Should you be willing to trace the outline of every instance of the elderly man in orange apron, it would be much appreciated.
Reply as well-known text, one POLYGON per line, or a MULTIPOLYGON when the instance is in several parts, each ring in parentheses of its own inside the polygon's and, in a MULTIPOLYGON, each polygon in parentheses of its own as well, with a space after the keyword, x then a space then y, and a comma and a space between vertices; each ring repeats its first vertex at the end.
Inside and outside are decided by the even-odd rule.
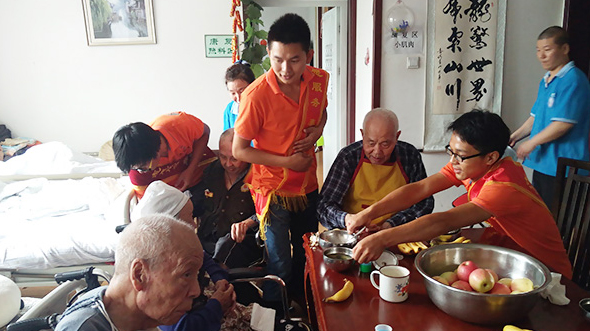
MULTIPOLYGON (((398 140, 401 133, 397 116, 390 110, 378 108, 370 111, 365 117, 361 131, 363 139, 347 146, 340 151, 332 166, 321 191, 321 199, 318 205, 318 216, 322 224, 328 228, 346 228, 346 222, 349 213, 357 213, 381 199, 390 192, 406 184, 426 178, 426 172, 419 151, 411 144, 398 140)), ((428 197, 409 208, 393 214, 388 214, 372 221, 373 230, 400 225, 432 212, 434 205, 434 197, 428 197)))

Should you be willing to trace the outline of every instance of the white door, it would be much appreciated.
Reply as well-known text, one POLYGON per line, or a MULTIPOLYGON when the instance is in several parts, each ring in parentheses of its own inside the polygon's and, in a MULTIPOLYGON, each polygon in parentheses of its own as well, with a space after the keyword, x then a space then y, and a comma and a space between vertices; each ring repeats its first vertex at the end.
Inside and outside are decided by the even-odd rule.
POLYGON ((323 177, 326 178, 331 166, 339 151, 345 145, 346 115, 345 107, 343 107, 340 95, 342 81, 340 70, 341 53, 340 42, 340 7, 335 7, 322 14, 321 26, 322 42, 322 68, 330 73, 330 78, 327 96, 328 103, 327 112, 327 122, 323 132, 324 139, 323 156, 323 177))

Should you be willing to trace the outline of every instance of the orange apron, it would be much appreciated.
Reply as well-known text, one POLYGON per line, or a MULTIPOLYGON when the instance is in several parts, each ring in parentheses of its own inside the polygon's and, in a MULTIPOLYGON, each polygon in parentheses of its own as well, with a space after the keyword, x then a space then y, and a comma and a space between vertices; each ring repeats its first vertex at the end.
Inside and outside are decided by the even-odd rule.
MULTIPOLYGON (((391 192, 409 182, 407 176, 402 167, 398 157, 395 157, 397 161, 380 165, 371 164, 370 160, 366 157, 363 150, 360 161, 351 180, 349 189, 343 199, 342 205, 345 212, 355 214, 363 210, 384 197, 391 192)), ((391 213, 372 220, 371 224, 381 224, 394 214, 391 213)))
MULTIPOLYGON (((245 181, 250 189, 255 205, 257 216, 260 222, 260 231, 261 239, 265 240, 266 226, 270 226, 270 221, 268 213, 270 203, 281 203, 286 210, 297 212, 302 211, 306 208, 307 204, 306 190, 309 185, 317 185, 317 183, 310 183, 311 171, 297 172, 283 167, 283 174, 282 179, 278 186, 269 191, 267 189, 253 188, 252 184, 252 168, 246 177, 245 181), (281 197, 280 201, 277 196, 281 197)), ((304 91, 304 103, 300 108, 302 112, 297 136, 294 142, 307 136, 303 130, 308 127, 315 126, 321 121, 327 100, 326 93, 328 86, 329 75, 325 72, 316 68, 311 68, 312 76, 304 91)), ((312 167, 315 167, 315 157, 314 150, 311 149, 304 152, 313 158, 312 167)), ((292 146, 287 153, 287 156, 293 155, 292 146)))

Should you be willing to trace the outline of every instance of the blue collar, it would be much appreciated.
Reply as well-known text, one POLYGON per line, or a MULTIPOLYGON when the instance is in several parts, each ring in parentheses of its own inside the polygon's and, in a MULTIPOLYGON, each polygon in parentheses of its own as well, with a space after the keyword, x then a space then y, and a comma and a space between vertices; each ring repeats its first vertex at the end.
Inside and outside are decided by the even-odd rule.
MULTIPOLYGON (((564 67, 563 66, 560 70, 554 77, 561 78, 568 72, 575 67, 574 63, 573 61, 569 61, 564 67)), ((545 82, 545 86, 547 86, 548 85, 547 80, 550 75, 550 71, 547 71, 543 78, 545 82)))

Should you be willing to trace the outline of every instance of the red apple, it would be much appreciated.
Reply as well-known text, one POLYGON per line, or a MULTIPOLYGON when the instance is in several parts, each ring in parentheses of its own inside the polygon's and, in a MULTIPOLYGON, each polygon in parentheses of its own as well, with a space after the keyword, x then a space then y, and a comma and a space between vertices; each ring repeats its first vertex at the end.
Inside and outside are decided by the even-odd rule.
POLYGON ((495 282, 497 283, 499 279, 499 278, 496 272, 490 269, 484 269, 487 271, 492 274, 493 277, 495 282))
POLYGON ((449 271, 441 274, 440 277, 445 279, 448 283, 449 284, 451 284, 457 281, 458 279, 456 272, 450 271, 449 271))
POLYGON ((448 285, 449 285, 448 281, 444 278, 440 276, 433 276, 432 278, 443 284, 448 285))
POLYGON ((474 290, 478 292, 483 293, 490 291, 494 286, 495 282, 492 274, 486 270, 481 268, 478 268, 470 273, 469 278, 469 283, 474 290))
POLYGON ((491 289, 489 293, 492 294, 509 294, 511 293, 511 289, 507 286, 505 284, 499 283, 495 283, 493 288, 491 289))
POLYGON ((452 287, 466 291, 473 292, 473 290, 469 284, 468 282, 462 280, 458 280, 451 285, 452 287))
POLYGON ((458 266, 457 271, 457 275, 459 279, 468 282, 470 273, 476 269, 478 269, 478 266, 472 261, 464 261, 458 266))

